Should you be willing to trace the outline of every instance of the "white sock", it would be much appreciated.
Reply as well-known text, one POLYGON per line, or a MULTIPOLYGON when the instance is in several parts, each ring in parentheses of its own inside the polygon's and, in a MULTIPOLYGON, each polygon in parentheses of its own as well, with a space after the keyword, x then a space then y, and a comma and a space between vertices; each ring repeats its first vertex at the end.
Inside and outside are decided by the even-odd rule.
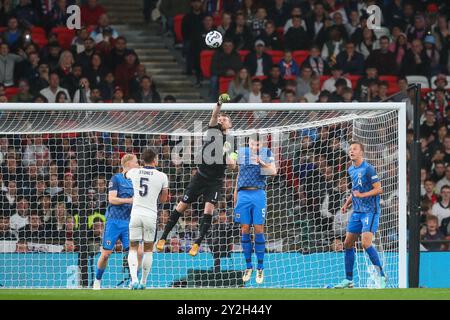
POLYGON ((128 262, 131 278, 132 283, 137 283, 138 281, 138 275, 137 277, 138 269, 138 262, 137 251, 134 251, 130 250, 128 254, 128 262))
POLYGON ((148 275, 150 272, 152 267, 153 253, 151 252, 145 252, 143 256, 142 271, 142 275, 141 284, 145 285, 147 280, 148 275))

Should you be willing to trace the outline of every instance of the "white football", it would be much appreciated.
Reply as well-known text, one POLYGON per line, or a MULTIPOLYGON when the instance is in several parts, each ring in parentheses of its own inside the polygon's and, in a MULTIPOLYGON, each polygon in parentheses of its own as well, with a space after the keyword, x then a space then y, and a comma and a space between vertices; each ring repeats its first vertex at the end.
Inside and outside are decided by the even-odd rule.
POLYGON ((208 33, 205 38, 205 42, 208 47, 213 49, 218 48, 222 45, 223 39, 222 34, 219 32, 215 30, 213 30, 208 33))

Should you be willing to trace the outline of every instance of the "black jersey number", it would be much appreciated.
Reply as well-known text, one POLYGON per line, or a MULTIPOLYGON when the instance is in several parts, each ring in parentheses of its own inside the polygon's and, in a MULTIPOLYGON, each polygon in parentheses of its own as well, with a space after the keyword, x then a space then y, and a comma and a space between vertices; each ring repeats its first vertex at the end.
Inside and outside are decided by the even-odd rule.
POLYGON ((148 191, 148 185, 147 183, 149 179, 147 178, 141 178, 140 181, 140 188, 139 193, 141 197, 145 197, 147 195, 148 191))

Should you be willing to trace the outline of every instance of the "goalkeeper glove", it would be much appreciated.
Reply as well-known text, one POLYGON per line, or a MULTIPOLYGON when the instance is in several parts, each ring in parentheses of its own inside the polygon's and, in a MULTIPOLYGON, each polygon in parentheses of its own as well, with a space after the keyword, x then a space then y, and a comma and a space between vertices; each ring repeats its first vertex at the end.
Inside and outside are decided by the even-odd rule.
POLYGON ((231 98, 230 97, 227 93, 224 93, 220 95, 218 99, 218 104, 221 105, 224 103, 230 102, 231 98))

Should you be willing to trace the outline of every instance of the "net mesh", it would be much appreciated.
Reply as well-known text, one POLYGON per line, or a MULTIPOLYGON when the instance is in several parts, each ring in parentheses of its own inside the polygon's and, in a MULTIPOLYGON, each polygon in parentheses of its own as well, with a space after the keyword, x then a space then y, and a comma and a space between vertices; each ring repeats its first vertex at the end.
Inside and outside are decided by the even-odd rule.
MULTIPOLYGON (((195 139, 185 139, 202 135, 208 124, 210 111, 3 111, 0 116, 1 209, 2 219, 0 234, 0 286, 7 287, 79 288, 92 286, 97 261, 101 247, 107 203, 108 183, 114 173, 120 172, 120 158, 126 153, 135 153, 138 157, 144 148, 151 147, 160 154, 159 168, 169 177, 170 202, 160 207, 157 230, 160 236, 170 214, 180 199, 197 165, 192 161, 195 149, 185 147, 195 144, 195 139), (176 147, 184 144, 183 156, 176 147)), ((227 111, 233 122, 232 136, 243 137, 256 132, 263 134, 275 156, 279 174, 268 179, 267 196, 265 279, 263 287, 321 287, 338 282, 344 275, 343 241, 349 212, 343 215, 340 209, 348 195, 349 183, 346 171, 349 163, 346 153, 349 141, 355 139, 364 143, 366 159, 376 167, 383 188, 380 225, 375 241, 389 279, 388 286, 398 287, 398 111, 347 111, 339 110, 317 111, 273 111, 227 111)), ((186 254, 197 237, 203 210, 202 198, 193 203, 168 237, 165 253, 155 253, 152 271, 146 284, 150 287, 243 287, 242 276, 245 264, 240 242, 239 225, 233 223, 233 190, 237 173, 227 171, 220 200, 215 211, 212 227, 201 247, 199 255, 194 258, 186 254)), ((104 288, 125 287, 129 285, 129 273, 126 256, 119 240, 102 281, 104 288)), ((361 246, 357 243, 355 287, 375 287, 374 271, 361 246)), ((244 139, 236 139, 235 150, 243 143, 244 139)), ((256 286, 254 279, 244 286, 256 286)))

